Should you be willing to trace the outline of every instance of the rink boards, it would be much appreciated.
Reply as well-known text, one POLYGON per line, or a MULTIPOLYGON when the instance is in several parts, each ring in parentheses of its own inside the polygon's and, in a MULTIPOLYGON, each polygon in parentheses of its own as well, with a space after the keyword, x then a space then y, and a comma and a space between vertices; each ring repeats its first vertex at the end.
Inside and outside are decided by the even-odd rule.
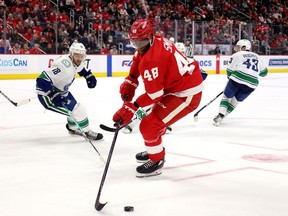
MULTIPOLYGON (((59 55, 1 55, 0 60, 0 79, 34 79, 43 71, 48 67, 49 67, 55 58, 59 57, 59 55)), ((126 76, 128 73, 132 63, 132 55, 87 55, 85 62, 87 68, 91 70, 96 77, 107 77, 126 76)), ((198 55, 194 57, 198 62, 201 68, 209 74, 226 74, 226 68, 231 57, 227 55, 198 55)), ((270 73, 283 73, 288 72, 288 55, 284 56, 261 56, 261 58, 268 69, 270 73)))

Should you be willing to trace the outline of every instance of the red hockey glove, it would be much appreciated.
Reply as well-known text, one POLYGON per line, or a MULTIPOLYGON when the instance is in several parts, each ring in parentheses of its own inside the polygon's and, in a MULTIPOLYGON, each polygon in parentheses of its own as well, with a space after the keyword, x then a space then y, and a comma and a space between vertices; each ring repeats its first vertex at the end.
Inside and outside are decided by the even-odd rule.
POLYGON ((135 112, 137 111, 138 107, 136 107, 133 103, 129 102, 125 102, 123 106, 115 113, 113 117, 113 121, 117 124, 122 125, 128 124, 130 122, 133 117, 135 112))
POLYGON ((130 102, 133 98, 135 94, 135 91, 138 86, 139 83, 137 78, 135 77, 136 76, 130 75, 126 77, 124 81, 121 85, 120 87, 120 91, 121 97, 123 101, 126 101, 130 102))

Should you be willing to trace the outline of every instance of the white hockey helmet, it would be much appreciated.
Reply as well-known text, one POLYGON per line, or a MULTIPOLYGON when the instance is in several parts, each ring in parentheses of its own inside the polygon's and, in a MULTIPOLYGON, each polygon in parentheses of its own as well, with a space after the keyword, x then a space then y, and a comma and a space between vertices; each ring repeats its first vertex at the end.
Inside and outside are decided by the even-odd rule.
POLYGON ((86 49, 84 45, 81 43, 75 42, 70 46, 69 51, 69 53, 71 58, 74 65, 79 66, 86 57, 86 49))
POLYGON ((175 41, 174 37, 170 37, 169 40, 170 41, 174 43, 175 41))
POLYGON ((250 51, 251 47, 251 44, 249 40, 245 39, 242 39, 238 41, 236 45, 234 50, 236 51, 240 51, 243 49, 241 48, 245 46, 245 50, 248 51, 250 51))
POLYGON ((184 43, 178 42, 176 42, 175 45, 178 50, 182 53, 185 54, 185 47, 184 43))
POLYGON ((84 45, 81 43, 75 42, 70 46, 69 50, 70 54, 76 53, 81 54, 86 54, 86 49, 84 45))

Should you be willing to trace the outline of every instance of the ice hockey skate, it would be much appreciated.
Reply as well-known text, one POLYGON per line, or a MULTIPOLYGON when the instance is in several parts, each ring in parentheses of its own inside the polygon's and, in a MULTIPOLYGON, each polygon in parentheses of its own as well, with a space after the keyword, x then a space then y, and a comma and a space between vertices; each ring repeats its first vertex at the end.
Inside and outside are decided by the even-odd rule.
POLYGON ((149 160, 145 163, 142 165, 137 167, 136 170, 136 177, 138 177, 140 178, 154 176, 159 175, 163 172, 161 170, 164 164, 164 159, 162 159, 156 162, 149 160))
POLYGON ((144 152, 137 153, 135 156, 135 157, 137 161, 137 162, 141 163, 145 163, 148 162, 149 158, 147 151, 142 151, 144 152))
MULTIPOLYGON (((101 133, 97 133, 91 130, 87 131, 89 132, 85 132, 86 137, 90 140, 101 140, 103 139, 103 135, 101 133)), ((78 129, 74 130, 70 129, 68 124, 66 124, 66 129, 68 130, 69 134, 74 135, 76 135, 83 136, 82 132, 78 129)))
POLYGON ((224 116, 223 114, 219 113, 218 115, 214 117, 213 121, 213 125, 217 127, 220 125, 223 120, 224 116))

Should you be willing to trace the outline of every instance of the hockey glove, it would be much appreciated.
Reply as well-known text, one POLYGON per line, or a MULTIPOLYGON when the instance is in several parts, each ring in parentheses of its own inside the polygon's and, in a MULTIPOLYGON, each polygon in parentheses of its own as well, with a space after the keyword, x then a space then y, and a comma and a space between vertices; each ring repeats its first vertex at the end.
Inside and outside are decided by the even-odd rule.
POLYGON ((95 76, 91 73, 89 75, 85 77, 87 84, 88 88, 95 88, 96 84, 97 84, 97 80, 95 76))
POLYGON ((201 69, 200 68, 201 74, 203 81, 206 79, 208 74, 205 72, 207 71, 205 71, 201 69))
POLYGON ((68 103, 68 101, 66 97, 62 95, 59 91, 53 88, 54 89, 51 89, 47 96, 49 97, 51 101, 55 106, 62 107, 68 103))
POLYGON ((126 77, 124 81, 121 85, 120 87, 120 91, 121 97, 123 101, 128 101, 130 102, 133 98, 135 94, 135 91, 138 86, 139 83, 137 78, 135 76, 131 75, 130 75, 126 77))
POLYGON ((95 76, 92 74, 90 69, 87 71, 84 67, 79 73, 79 75, 84 77, 86 80, 88 88, 95 88, 96 84, 97 84, 97 80, 95 76))
POLYGON ((138 109, 133 103, 129 102, 125 102, 123 106, 115 113, 113 117, 113 121, 115 122, 115 125, 118 124, 121 126, 129 123, 132 119, 134 115, 134 114, 137 110, 138 109))

